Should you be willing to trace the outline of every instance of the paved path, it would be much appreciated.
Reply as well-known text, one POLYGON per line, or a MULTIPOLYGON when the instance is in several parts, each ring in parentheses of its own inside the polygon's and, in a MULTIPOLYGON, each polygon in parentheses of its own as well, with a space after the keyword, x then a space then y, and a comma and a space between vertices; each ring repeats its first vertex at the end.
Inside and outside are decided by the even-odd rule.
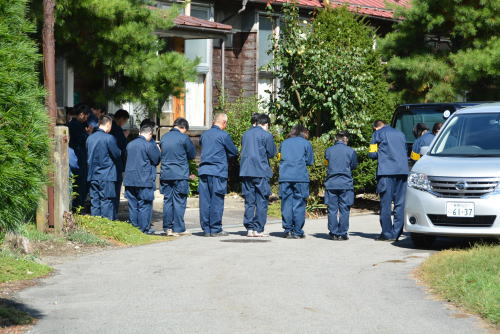
POLYGON ((206 238, 196 235, 180 238, 176 241, 140 247, 114 250, 85 256, 57 266, 57 274, 45 280, 42 285, 21 292, 19 297, 27 306, 43 315, 32 333, 328 333, 481 333, 485 331, 475 318, 458 315, 445 304, 432 299, 415 282, 411 275, 412 271, 430 252, 411 249, 410 241, 401 241, 398 246, 373 240, 379 229, 376 215, 352 217, 350 241, 337 243, 326 238, 326 220, 308 221, 306 225, 307 238, 303 240, 291 240, 280 238, 280 226, 274 223, 267 227, 272 237, 260 239, 246 238, 241 235, 241 228, 228 229, 233 234, 223 238, 206 238))

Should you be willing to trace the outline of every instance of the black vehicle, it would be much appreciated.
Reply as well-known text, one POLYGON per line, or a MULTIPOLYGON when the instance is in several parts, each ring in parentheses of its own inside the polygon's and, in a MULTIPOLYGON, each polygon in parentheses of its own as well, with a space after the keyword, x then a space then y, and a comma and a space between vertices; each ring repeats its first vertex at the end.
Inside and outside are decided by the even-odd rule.
POLYGON ((444 122, 456 111, 463 108, 476 105, 483 102, 458 102, 456 103, 439 103, 417 104, 407 104, 399 105, 393 115, 391 126, 405 133, 408 156, 410 155, 413 143, 416 139, 413 133, 413 129, 417 123, 425 123, 431 130, 435 122, 444 122))

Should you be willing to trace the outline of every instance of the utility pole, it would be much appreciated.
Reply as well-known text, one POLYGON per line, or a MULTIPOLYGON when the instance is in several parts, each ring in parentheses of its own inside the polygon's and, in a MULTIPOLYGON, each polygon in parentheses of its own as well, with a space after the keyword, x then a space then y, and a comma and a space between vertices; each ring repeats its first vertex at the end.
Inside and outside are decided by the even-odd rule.
MULTIPOLYGON (((55 67, 55 50, 54 27, 55 17, 54 12, 56 0, 43 0, 43 14, 44 18, 42 35, 43 51, 43 64, 44 84, 47 94, 45 103, 48 111, 49 119, 50 156, 50 167, 54 168, 54 134, 57 115, 55 67)), ((54 226, 55 216, 54 176, 54 172, 50 169, 49 176, 49 184, 47 188, 48 212, 48 226, 54 226)))

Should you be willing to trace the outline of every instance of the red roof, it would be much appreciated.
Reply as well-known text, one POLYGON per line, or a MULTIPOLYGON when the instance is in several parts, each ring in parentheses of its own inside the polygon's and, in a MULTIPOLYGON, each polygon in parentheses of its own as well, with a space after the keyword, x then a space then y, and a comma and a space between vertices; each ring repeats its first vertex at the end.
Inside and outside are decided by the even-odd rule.
POLYGON ((186 26, 204 28, 222 30, 228 30, 228 31, 232 30, 232 26, 197 18, 192 16, 180 15, 174 19, 174 23, 179 26, 186 26))
MULTIPOLYGON (((392 8, 386 6, 386 2, 389 4, 393 4, 397 6, 401 6, 408 7, 410 0, 330 0, 330 4, 336 6, 347 5, 351 11, 364 15, 385 18, 393 18, 394 12, 392 8)), ((298 5, 304 7, 314 7, 319 8, 323 7, 324 0, 295 0, 298 5)), ((292 0, 253 0, 257 2, 280 3, 290 2, 292 0)))

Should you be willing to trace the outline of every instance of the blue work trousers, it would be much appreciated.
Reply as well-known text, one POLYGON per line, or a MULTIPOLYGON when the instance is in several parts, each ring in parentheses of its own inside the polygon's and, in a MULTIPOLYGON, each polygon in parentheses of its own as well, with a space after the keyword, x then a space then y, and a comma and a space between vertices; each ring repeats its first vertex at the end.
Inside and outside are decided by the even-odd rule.
POLYGON ((151 232, 152 210, 154 195, 154 187, 135 187, 125 186, 125 196, 128 201, 129 215, 129 219, 132 225, 138 228, 143 232, 151 232))
POLYGON ((163 217, 163 230, 172 229, 173 232, 180 233, 185 232, 186 228, 185 227, 184 217, 187 201, 187 196, 189 192, 189 185, 187 180, 161 180, 161 192, 164 196, 163 217))
POLYGON ((402 232, 404 221, 404 211, 405 197, 407 185, 407 175, 396 175, 394 176, 382 176, 378 177, 377 192, 380 196, 380 222, 382 230, 382 236, 388 239, 398 239, 402 232), (394 219, 391 218, 394 212, 394 219), (394 204, 394 209, 392 208, 392 204, 394 204))
POLYGON ((354 202, 354 191, 349 189, 327 189, 325 192, 325 202, 328 208, 328 229, 331 236, 347 236, 349 227, 349 221, 350 209, 354 202))
POLYGON ((207 175, 202 175, 199 179, 199 189, 200 223, 204 233, 214 234, 222 231, 222 219, 224 208, 224 197, 227 191, 227 179, 222 177, 207 175))
POLYGON ((252 230, 260 233, 264 231, 265 225, 267 221, 268 202, 271 191, 268 179, 261 177, 244 177, 242 183, 242 195, 244 196, 245 200, 244 225, 247 230, 252 230))
POLYGON ((114 207, 114 203, 116 195, 115 190, 115 181, 103 181, 91 180, 90 183, 91 212, 91 216, 98 216, 112 220, 116 219, 114 207))
POLYGON ((304 231, 302 229, 305 223, 305 216, 306 202, 309 195, 309 182, 281 182, 280 185, 281 208, 282 216, 282 222, 285 233, 290 232, 296 236, 300 236, 304 235, 304 231))

